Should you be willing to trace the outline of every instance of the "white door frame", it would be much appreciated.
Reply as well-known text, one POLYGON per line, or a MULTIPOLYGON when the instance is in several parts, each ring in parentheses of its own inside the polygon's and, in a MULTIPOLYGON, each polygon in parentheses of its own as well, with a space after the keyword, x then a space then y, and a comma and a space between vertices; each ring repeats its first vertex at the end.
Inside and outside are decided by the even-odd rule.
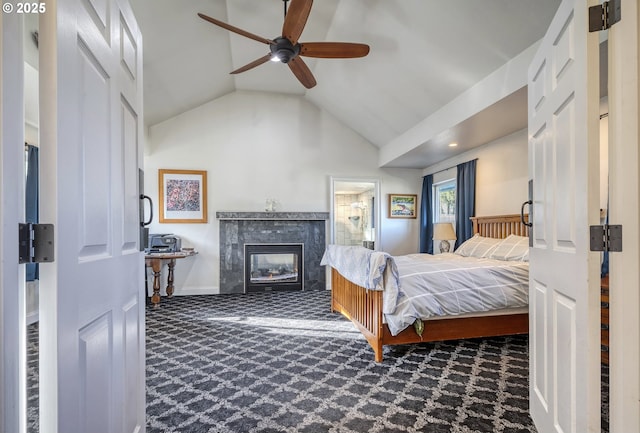
POLYGON ((365 183, 369 183, 373 184, 375 204, 374 214, 371 216, 375 219, 374 240, 374 250, 381 250, 382 246, 381 231, 381 210, 380 179, 376 178, 358 177, 338 177, 330 176, 330 184, 329 188, 330 192, 329 208, 330 206, 329 230, 328 243, 335 243, 336 220, 335 219, 335 201, 336 185, 343 182, 356 184, 365 183))
MULTIPOLYGON (((0 432, 24 432, 26 428, 26 359, 26 340, 24 320, 24 266, 18 266, 18 223, 24 220, 24 182, 19 181, 24 178, 24 144, 23 81, 24 74, 22 37, 23 33, 23 23, 21 14, 3 12, 0 16, 0 113, 0 201, 2 205, 0 218, 0 432)), ((9 0, 8 4, 15 6, 15 2, 9 0)))
POLYGON ((638 119, 640 115, 639 61, 640 57, 640 9, 636 0, 621 0, 622 20, 610 27, 608 40, 609 72, 609 223, 623 225, 623 251, 610 253, 610 432, 615 433, 636 432, 640 430, 640 266, 640 178, 638 172, 640 168, 638 119))

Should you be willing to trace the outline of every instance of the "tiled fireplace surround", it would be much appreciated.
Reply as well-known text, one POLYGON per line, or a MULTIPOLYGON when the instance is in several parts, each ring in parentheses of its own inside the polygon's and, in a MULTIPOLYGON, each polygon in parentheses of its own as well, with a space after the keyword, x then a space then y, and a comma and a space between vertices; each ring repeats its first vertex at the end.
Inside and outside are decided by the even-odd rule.
POLYGON ((325 268, 319 265, 325 249, 326 225, 329 216, 329 212, 216 212, 216 218, 220 220, 220 294, 244 293, 244 243, 257 244, 300 243, 304 244, 304 290, 326 290, 325 268))

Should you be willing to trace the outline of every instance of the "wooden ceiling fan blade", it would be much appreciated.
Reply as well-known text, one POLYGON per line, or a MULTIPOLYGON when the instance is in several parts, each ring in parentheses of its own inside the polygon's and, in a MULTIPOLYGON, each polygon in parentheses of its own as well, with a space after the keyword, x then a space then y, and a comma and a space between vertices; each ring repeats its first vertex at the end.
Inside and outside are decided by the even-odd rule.
POLYGON ((303 85, 305 87, 309 89, 313 88, 317 83, 313 75, 308 67, 304 61, 300 57, 295 57, 287 63, 293 73, 303 85))
POLYGON ((198 16, 204 20, 230 31, 235 33, 260 42, 270 45, 275 44, 274 40, 267 39, 257 35, 251 33, 231 25, 216 19, 208 16, 198 12, 198 16))
POLYGON ((314 0, 291 0, 291 2, 284 21, 282 32, 282 36, 288 39, 294 45, 296 44, 305 26, 314 0))
POLYGON ((308 43, 301 43, 299 55, 303 56, 319 58, 352 58, 363 57, 368 54, 370 49, 368 45, 358 43, 336 42, 312 42, 308 43))
POLYGON ((272 54, 270 53, 246 65, 231 72, 229 73, 232 74, 236 74, 241 73, 256 67, 268 61, 272 58, 272 54))

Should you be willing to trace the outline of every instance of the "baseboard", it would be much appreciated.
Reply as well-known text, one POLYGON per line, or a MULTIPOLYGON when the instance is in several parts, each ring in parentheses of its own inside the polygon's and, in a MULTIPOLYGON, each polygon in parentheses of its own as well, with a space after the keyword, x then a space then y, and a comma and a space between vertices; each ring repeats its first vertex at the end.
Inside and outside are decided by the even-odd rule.
POLYGON ((183 287, 178 290, 177 287, 174 292, 174 296, 182 296, 203 295, 215 295, 220 294, 219 287, 207 286, 203 287, 199 286, 200 287, 183 287))
MULTIPOLYGON (((210 286, 200 287, 183 287, 179 289, 177 287, 175 290, 173 296, 182 296, 205 295, 217 295, 221 293, 219 287, 210 286)), ((165 288, 163 287, 160 292, 161 296, 164 297, 166 296, 165 288)), ((150 297, 153 291, 149 290, 149 295, 150 297)), ((331 290, 327 286, 326 290, 331 290)))

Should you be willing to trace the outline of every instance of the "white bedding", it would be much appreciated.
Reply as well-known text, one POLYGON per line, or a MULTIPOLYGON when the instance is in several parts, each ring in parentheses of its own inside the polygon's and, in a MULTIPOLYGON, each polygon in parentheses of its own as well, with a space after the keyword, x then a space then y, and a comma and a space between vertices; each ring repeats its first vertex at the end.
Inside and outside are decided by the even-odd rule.
POLYGON ((337 269, 341 275, 350 281, 364 288, 374 290, 382 290, 386 287, 396 286, 398 279, 397 269, 392 257, 388 253, 375 251, 359 246, 345 246, 330 244, 326 249, 320 264, 322 266, 328 265, 337 269))
POLYGON ((385 318, 391 333, 395 335, 412 324, 417 318, 426 319, 437 316, 453 316, 467 313, 484 312, 498 309, 524 307, 528 305, 528 262, 506 261, 461 256, 456 254, 447 253, 438 255, 418 254, 392 257, 398 269, 399 279, 397 292, 387 291, 384 295, 384 306, 385 318))
POLYGON ((528 306, 528 262, 495 260, 486 258, 465 257, 457 254, 449 253, 436 255, 416 254, 392 257, 385 253, 374 252, 361 247, 343 247, 330 245, 320 264, 333 266, 344 276, 353 282, 368 289, 378 290, 383 289, 383 311, 385 320, 392 334, 396 335, 409 326, 417 319, 427 319, 440 316, 453 316, 462 314, 484 312, 501 309, 528 306))

